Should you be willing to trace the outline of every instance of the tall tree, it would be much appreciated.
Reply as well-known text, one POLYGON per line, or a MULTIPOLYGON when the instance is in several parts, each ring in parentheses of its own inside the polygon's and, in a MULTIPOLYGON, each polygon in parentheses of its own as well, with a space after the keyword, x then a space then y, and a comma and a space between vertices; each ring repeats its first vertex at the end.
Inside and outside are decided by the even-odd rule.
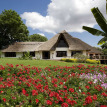
POLYGON ((31 35, 28 37, 28 41, 34 41, 43 42, 49 40, 44 36, 39 35, 41 34, 35 34, 31 35))
POLYGON ((4 10, 0 15, 0 49, 1 49, 6 46, 14 42, 19 41, 23 41, 27 40, 29 33, 29 32, 27 28, 21 19, 21 18, 18 14, 18 13, 12 10, 4 10))
POLYGON ((102 30, 102 31, 97 29, 85 26, 83 26, 83 29, 94 35, 99 36, 100 36, 100 35, 104 37, 98 42, 98 44, 102 44, 106 42, 107 40, 107 21, 104 17, 103 15, 98 8, 92 8, 91 10, 96 20, 96 21, 102 30))

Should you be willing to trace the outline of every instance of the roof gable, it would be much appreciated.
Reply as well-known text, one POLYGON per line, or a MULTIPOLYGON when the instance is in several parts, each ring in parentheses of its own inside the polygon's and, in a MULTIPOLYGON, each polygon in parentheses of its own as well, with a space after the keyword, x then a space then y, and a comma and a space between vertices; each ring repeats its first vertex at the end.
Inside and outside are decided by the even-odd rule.
POLYGON ((66 39, 65 39, 63 34, 60 34, 60 35, 56 43, 56 47, 69 47, 68 43, 67 43, 66 39))
POLYGON ((55 50, 55 49, 57 45, 55 44, 57 44, 59 39, 62 34, 64 38, 68 45, 70 51, 71 50, 90 50, 90 47, 88 46, 89 45, 79 39, 73 37, 64 30, 64 31, 61 32, 57 34, 52 38, 39 47, 39 50, 44 51, 55 50))

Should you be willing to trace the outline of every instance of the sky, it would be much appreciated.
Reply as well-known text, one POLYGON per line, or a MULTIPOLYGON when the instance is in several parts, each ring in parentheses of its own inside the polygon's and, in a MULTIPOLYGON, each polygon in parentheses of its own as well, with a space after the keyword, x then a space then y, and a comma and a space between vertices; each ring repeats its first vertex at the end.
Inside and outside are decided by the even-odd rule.
POLYGON ((35 34, 40 34, 47 37, 48 39, 52 38, 55 34, 65 30, 72 36, 78 38, 92 46, 99 47, 101 46, 96 44, 99 42, 98 41, 103 37, 101 36, 96 36, 92 35, 86 31, 82 29, 82 26, 87 26, 99 29, 100 30, 101 30, 99 26, 97 24, 91 11, 92 8, 94 7, 98 7, 105 17, 107 18, 106 15, 106 0, 0 0, 0 15, 5 8, 7 10, 11 9, 16 11, 20 16, 27 27, 28 27, 29 33, 31 35, 37 33, 35 34))

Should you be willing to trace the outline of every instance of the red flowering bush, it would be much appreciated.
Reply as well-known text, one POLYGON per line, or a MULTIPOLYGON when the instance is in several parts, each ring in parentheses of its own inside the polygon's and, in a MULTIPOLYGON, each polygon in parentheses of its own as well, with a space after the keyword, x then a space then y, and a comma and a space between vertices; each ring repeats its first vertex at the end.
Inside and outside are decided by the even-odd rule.
POLYGON ((26 66, 20 65, 16 65, 14 68, 12 64, 7 64, 7 66, 3 67, 5 66, 0 65, 0 107, 8 107, 15 106, 13 107, 19 106, 40 107, 79 107, 83 106, 88 107, 107 107, 107 90, 106 85, 107 81, 103 78, 107 78, 107 66, 90 66, 79 65, 68 67, 67 66, 63 67, 57 66, 51 67, 51 64, 50 66, 43 69, 36 67, 30 67, 30 65, 26 66), (104 75, 101 81, 95 82, 92 79, 88 78, 88 75, 91 76, 95 73, 93 72, 98 72, 98 76, 100 78, 104 73, 104 75), (84 73, 85 78, 81 78, 82 73, 83 75, 84 73), (102 82, 104 82, 103 84, 102 86, 102 82))

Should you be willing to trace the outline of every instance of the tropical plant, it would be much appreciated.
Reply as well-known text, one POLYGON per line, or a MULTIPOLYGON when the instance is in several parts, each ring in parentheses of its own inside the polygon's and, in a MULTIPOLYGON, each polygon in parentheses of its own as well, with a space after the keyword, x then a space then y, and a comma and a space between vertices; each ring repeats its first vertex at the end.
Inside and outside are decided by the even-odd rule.
POLYGON ((102 48, 102 50, 103 54, 107 55, 107 42, 105 43, 101 46, 102 48))
POLYGON ((92 8, 91 10, 96 20, 96 21, 102 30, 102 31, 97 29, 85 26, 83 26, 83 29, 94 35, 99 36, 103 36, 103 37, 98 43, 99 45, 105 43, 107 40, 107 21, 103 15, 98 8, 92 8))

